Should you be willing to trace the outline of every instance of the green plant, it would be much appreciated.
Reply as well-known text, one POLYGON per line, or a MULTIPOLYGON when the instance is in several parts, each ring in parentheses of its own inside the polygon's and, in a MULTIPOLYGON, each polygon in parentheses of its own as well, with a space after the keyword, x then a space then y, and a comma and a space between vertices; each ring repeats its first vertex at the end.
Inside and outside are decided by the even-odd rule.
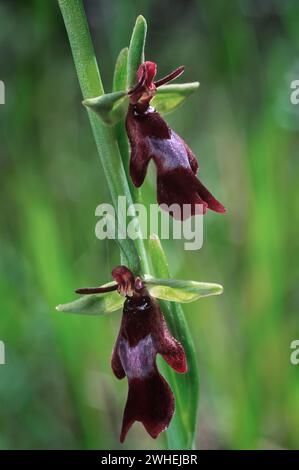
MULTIPOLYGON (((147 26, 143 16, 138 16, 133 32, 129 48, 121 51, 115 67, 113 92, 105 95, 87 23, 82 0, 58 0, 64 20, 85 105, 94 109, 99 117, 90 109, 87 110, 95 141, 114 205, 117 210, 117 197, 121 195, 126 196, 128 204, 142 200, 141 192, 131 187, 126 172, 128 161, 129 149, 124 124, 124 117, 128 101, 126 90, 134 84, 138 67, 144 60, 144 50, 147 26)), ((168 286, 168 298, 165 293, 160 302, 168 324, 173 334, 182 344, 186 353, 188 365, 188 373, 178 377, 168 366, 161 366, 175 394, 176 406, 176 413, 166 434, 168 447, 172 449, 185 449, 192 448, 196 429, 199 389, 199 380, 198 369, 193 342, 180 304, 166 299, 183 301, 186 294, 186 285, 168 286), (170 287, 177 287, 174 297, 169 296, 170 287)), ((159 288, 170 276, 165 255, 158 238, 153 235, 147 248, 140 237, 136 241, 119 239, 122 263, 127 265, 135 275, 155 276, 159 288)), ((178 85, 164 85, 155 98, 155 106, 163 112, 171 112, 198 86, 198 83, 178 85)), ((81 312, 87 308, 87 313, 100 313, 92 299, 86 300, 84 298, 66 306, 58 306, 59 311, 67 310, 81 312)), ((104 299, 97 299, 102 309, 104 299)), ((217 286, 214 293, 220 293, 221 287, 217 286)), ((207 288, 202 285, 199 289, 207 288)))

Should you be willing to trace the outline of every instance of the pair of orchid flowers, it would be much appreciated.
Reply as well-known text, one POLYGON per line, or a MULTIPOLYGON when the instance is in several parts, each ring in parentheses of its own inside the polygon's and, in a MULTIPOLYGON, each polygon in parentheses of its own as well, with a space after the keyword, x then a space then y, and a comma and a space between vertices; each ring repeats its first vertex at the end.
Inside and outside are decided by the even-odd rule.
MULTIPOLYGON (((57 306, 58 311, 77 313, 96 314, 108 313, 122 307, 123 313, 119 334, 113 351, 111 364, 113 372, 119 380, 127 376, 129 388, 120 437, 122 443, 134 421, 140 421, 151 436, 155 438, 168 427, 174 412, 175 403, 173 394, 168 384, 158 370, 156 363, 156 354, 161 354, 165 361, 178 373, 186 373, 187 363, 184 347, 170 333, 156 298, 170 301, 189 302, 203 296, 220 294, 222 289, 221 285, 188 281, 164 279, 156 279, 146 275, 142 279, 135 275, 125 266, 118 266, 112 270, 113 282, 100 287, 79 289, 75 292, 84 295, 73 302, 57 306)), ((182 74, 184 67, 180 67, 162 79, 154 81, 156 74, 156 64, 148 61, 141 64, 137 72, 137 84, 125 94, 129 100, 126 118, 126 128, 131 148, 130 175, 134 185, 139 188, 144 182, 149 162, 152 158, 157 168, 157 201, 165 208, 177 204, 182 210, 185 203, 192 207, 190 215, 205 213, 207 209, 222 213, 226 210, 197 178, 198 164, 195 156, 188 146, 167 124, 161 116, 151 105, 157 89, 182 74)), ((94 110, 103 118, 103 110, 112 109, 115 104, 115 97, 104 96, 88 100, 83 103, 94 110)), ((122 91, 116 99, 122 99, 124 95, 122 91)))

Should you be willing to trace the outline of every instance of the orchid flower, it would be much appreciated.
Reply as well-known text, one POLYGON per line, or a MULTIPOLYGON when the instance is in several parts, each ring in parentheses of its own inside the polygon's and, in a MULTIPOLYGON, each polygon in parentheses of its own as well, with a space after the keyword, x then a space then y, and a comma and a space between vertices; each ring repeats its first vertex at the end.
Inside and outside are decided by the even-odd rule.
POLYGON ((184 70, 183 65, 159 81, 154 81, 157 68, 156 63, 147 61, 140 65, 137 74, 137 84, 129 91, 130 101, 126 121, 126 128, 131 148, 130 173, 133 182, 136 187, 140 187, 143 183, 146 175, 148 164, 152 158, 155 163, 157 170, 157 199, 159 204, 177 219, 185 219, 184 205, 190 205, 190 210, 187 216, 203 213, 208 209, 221 213, 227 212, 224 207, 207 189, 196 177, 198 169, 198 164, 195 156, 184 140, 175 133, 167 124, 162 117, 150 104, 156 93, 157 88, 180 76, 184 70), (178 207, 178 212, 174 209, 178 207))
POLYGON ((204 296, 219 294, 223 291, 221 285, 168 279, 156 279, 146 274, 143 278, 136 276, 125 266, 118 266, 112 270, 112 277, 114 281, 100 287, 81 288, 75 291, 84 296, 68 304, 57 306, 58 311, 78 313, 97 314, 109 313, 119 308, 123 309, 122 319, 119 333, 113 350, 111 364, 113 372, 118 379, 128 378, 128 395, 123 417, 123 421, 120 436, 120 442, 124 441, 130 428, 135 421, 140 421, 151 437, 155 438, 168 427, 174 412, 175 404, 174 397, 169 385, 159 372, 156 363, 156 357, 159 353, 169 365, 178 373, 187 373, 187 362, 184 348, 172 335, 169 330, 156 298, 174 301, 189 302, 204 296))

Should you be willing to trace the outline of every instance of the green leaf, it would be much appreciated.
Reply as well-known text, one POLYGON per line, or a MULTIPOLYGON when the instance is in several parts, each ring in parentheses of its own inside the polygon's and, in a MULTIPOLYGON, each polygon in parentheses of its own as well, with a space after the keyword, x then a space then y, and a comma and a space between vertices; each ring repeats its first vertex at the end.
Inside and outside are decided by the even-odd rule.
POLYGON ((144 17, 140 15, 137 18, 132 34, 129 47, 128 58, 128 71, 127 86, 129 90, 136 82, 136 74, 140 64, 144 62, 144 52, 146 37, 147 29, 147 25, 146 21, 144 17))
POLYGON ((93 98, 84 100, 83 103, 84 105, 94 111, 101 119, 105 124, 111 125, 115 124, 123 118, 126 113, 129 101, 129 99, 125 91, 119 91, 102 95, 98 97, 93 98))
POLYGON ((191 83, 180 84, 176 84, 164 85, 158 88, 155 96, 152 101, 152 105, 159 113, 164 114, 170 113, 180 106, 185 100, 188 97, 195 91, 199 88, 199 82, 189 82, 191 83))
MULTIPOLYGON (((104 315, 112 312, 119 309, 123 307, 124 298, 116 291, 100 294, 85 295, 71 302, 63 304, 58 305, 56 308, 57 311, 77 314, 90 315, 104 315)), ((114 282, 110 282, 101 287, 105 287, 114 284, 114 282)))
MULTIPOLYGON (((118 145, 122 159, 128 182, 132 196, 137 193, 137 188, 135 188, 129 175, 130 149, 127 134, 125 128, 125 115, 124 119, 118 122, 115 127, 115 133, 117 140, 118 145)), ((125 89, 127 85, 128 52, 128 48, 124 48, 126 49, 122 49, 117 59, 114 72, 113 85, 113 91, 115 92, 120 91, 125 89)))
POLYGON ((113 78, 113 92, 125 90, 126 89, 127 81, 127 75, 128 53, 128 48, 123 48, 120 52, 116 61, 113 78))
POLYGON ((187 303, 195 301, 202 297, 222 294, 224 288, 218 284, 184 280, 168 279, 157 279, 145 274, 144 278, 149 291, 154 297, 172 302, 187 303))

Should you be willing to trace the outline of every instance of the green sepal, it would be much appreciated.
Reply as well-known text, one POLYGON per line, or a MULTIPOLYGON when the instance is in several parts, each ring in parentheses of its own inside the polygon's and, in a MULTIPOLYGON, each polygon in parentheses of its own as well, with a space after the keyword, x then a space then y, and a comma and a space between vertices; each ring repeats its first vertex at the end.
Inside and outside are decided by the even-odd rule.
POLYGON ((113 125, 120 121, 123 118, 127 111, 129 100, 129 98, 126 91, 119 91, 102 95, 98 97, 93 98, 84 100, 83 103, 84 105, 94 111, 101 119, 105 124, 109 125, 113 125))
POLYGON ((223 288, 220 284, 192 281, 188 280, 166 279, 157 279, 149 275, 145 275, 144 278, 147 287, 151 295, 159 299, 173 302, 188 303, 195 301, 202 297, 222 294, 223 288))
POLYGON ((157 89, 157 93, 150 104, 155 108, 158 113, 165 114, 170 113, 180 106, 193 92, 197 90, 199 86, 199 82, 189 82, 191 83, 177 84, 163 85, 157 89))
MULTIPOLYGON (((116 291, 98 294, 85 295, 71 302, 59 305, 56 307, 56 311, 76 314, 91 315, 103 315, 111 313, 123 307, 124 298, 116 291)), ((114 282, 110 282, 101 287, 106 287, 115 284, 114 282)))
MULTIPOLYGON (((188 303, 195 301, 202 297, 222 294, 224 288, 218 284, 184 280, 170 279, 158 279, 146 274, 145 273, 144 278, 147 288, 152 296, 159 299, 173 302, 188 303)), ((89 315, 105 315, 121 308, 125 299, 116 291, 106 293, 85 295, 71 302, 65 304, 61 304, 56 307, 56 311, 89 315)), ((110 282, 101 287, 112 286, 115 282, 110 282)))

